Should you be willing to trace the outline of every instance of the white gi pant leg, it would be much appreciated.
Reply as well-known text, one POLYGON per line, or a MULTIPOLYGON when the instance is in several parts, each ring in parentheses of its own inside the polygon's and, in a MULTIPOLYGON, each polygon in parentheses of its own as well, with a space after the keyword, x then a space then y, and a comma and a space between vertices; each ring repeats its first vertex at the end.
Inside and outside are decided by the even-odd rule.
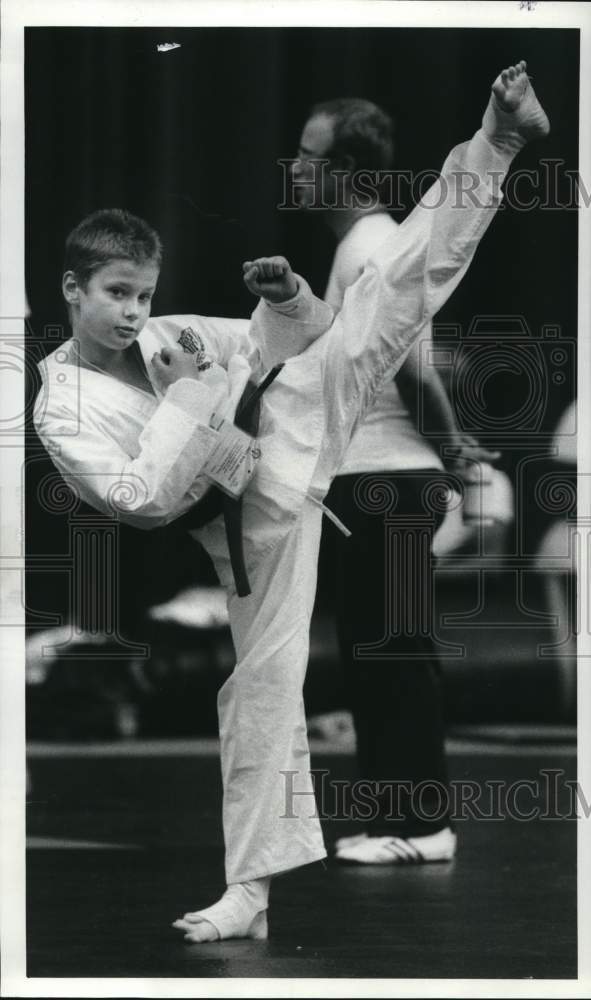
POLYGON ((312 485, 312 492, 319 496, 326 493, 333 477, 337 474, 353 434, 382 386, 401 366, 408 350, 424 326, 448 299, 467 270, 480 240, 486 231, 502 198, 499 187, 508 165, 478 132, 471 141, 454 148, 445 161, 440 177, 409 216, 371 257, 360 277, 346 292, 342 308, 328 331, 307 350, 312 354, 318 352, 322 359, 326 426, 324 444, 312 485))
MULTIPOLYGON (((218 701, 224 790, 224 827, 227 883, 269 875, 322 858, 325 854, 319 822, 314 809, 302 691, 309 646, 309 626, 315 591, 321 512, 305 499, 296 518, 251 573, 252 594, 247 599, 229 595, 229 610, 237 657, 236 668, 221 690, 218 701)), ((308 493, 321 500, 337 472, 352 435, 383 382, 394 374, 415 337, 459 283, 501 199, 497 187, 506 167, 478 132, 472 141, 454 149, 444 164, 442 176, 400 228, 374 255, 358 281, 347 292, 342 309, 330 329, 305 352, 320 361, 322 374, 324 431, 319 457, 308 493), (464 173, 472 167, 474 149, 480 168, 484 160, 494 174, 471 186, 464 173), (472 189, 463 198, 457 193, 467 187, 472 189)), ((281 386, 268 389, 276 408, 281 386)), ((285 407, 285 422, 297 420, 299 416, 285 407)))
POLYGON ((228 607, 238 664, 218 694, 222 769, 224 789, 223 820, 226 849, 226 876, 228 884, 270 875, 326 857, 312 786, 302 687, 308 662, 310 621, 316 589, 317 567, 322 513, 317 507, 305 502, 293 526, 249 574, 252 593, 243 599, 231 593, 228 607))

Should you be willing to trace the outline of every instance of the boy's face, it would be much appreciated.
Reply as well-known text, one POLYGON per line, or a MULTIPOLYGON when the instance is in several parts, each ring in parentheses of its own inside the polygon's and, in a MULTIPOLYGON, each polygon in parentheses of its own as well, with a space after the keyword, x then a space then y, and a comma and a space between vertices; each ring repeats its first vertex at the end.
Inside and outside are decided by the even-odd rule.
POLYGON ((66 272, 63 283, 64 296, 73 309, 74 332, 77 337, 94 341, 107 349, 120 350, 130 346, 140 333, 150 315, 151 300, 157 284, 159 269, 154 260, 139 264, 128 260, 114 260, 95 271, 84 289, 77 281, 72 272, 66 272))

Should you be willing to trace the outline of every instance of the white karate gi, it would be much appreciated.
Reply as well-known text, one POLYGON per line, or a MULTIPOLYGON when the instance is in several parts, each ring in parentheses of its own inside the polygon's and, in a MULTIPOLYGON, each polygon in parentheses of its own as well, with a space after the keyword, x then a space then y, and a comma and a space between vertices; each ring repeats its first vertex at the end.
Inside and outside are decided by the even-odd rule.
POLYGON ((252 592, 247 598, 236 597, 222 517, 197 531, 228 591, 229 616, 238 663, 218 697, 224 802, 227 883, 270 875, 321 859, 326 854, 313 800, 302 688, 308 659, 309 625, 315 591, 322 500, 340 465, 352 435, 382 383, 397 371, 410 344, 459 283, 501 199, 497 182, 504 165, 478 132, 471 143, 456 147, 445 162, 441 178, 389 241, 375 253, 358 281, 347 291, 341 311, 325 334, 332 312, 312 296, 304 282, 296 299, 277 308, 260 303, 251 322, 186 316, 150 319, 138 339, 149 371, 154 350, 174 344, 187 325, 199 332, 207 349, 227 372, 217 391, 191 379, 178 380, 159 400, 101 374, 59 363, 60 348, 46 361, 45 386, 36 406, 36 428, 60 471, 88 503, 102 510, 118 510, 122 519, 145 528, 164 523, 184 512, 202 493, 206 484, 199 472, 217 434, 207 425, 214 409, 232 413, 251 369, 256 376, 295 351, 262 399, 259 437, 262 456, 243 496, 244 553, 252 592), (473 148, 497 176, 485 178, 463 205, 456 195, 459 172, 471 168, 473 148))

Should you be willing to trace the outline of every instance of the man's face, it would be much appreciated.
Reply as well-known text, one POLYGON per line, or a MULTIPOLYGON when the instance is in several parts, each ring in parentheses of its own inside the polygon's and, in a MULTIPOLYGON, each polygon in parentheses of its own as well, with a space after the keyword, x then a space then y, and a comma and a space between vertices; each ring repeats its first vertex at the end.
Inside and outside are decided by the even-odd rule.
POLYGON ((64 276, 64 294, 74 310, 76 335, 82 340, 88 340, 108 349, 119 350, 129 347, 138 336, 150 315, 151 300, 157 284, 159 269, 154 260, 139 264, 128 260, 114 260, 95 271, 84 289, 73 277, 67 280, 71 272, 64 276))
POLYGON ((321 208, 323 204, 329 205, 333 203, 333 182, 330 176, 330 163, 322 165, 313 162, 322 159, 327 160, 333 144, 334 128, 332 118, 325 114, 318 114, 311 117, 305 125, 301 136, 296 160, 292 167, 295 201, 303 208, 313 207, 321 208))

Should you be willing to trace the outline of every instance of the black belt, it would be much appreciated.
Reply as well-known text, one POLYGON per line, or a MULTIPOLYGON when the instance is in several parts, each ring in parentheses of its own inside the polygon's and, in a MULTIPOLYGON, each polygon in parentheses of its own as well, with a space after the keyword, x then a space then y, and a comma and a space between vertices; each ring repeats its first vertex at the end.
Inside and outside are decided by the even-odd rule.
MULTIPOLYGON (((245 597, 251 593, 244 557, 242 531, 242 496, 233 498, 213 484, 200 499, 176 522, 188 530, 194 530, 202 527, 223 513, 231 564, 238 596, 245 597)), ((263 394, 280 372, 284 365, 278 365, 272 369, 258 386, 249 380, 246 386, 237 407, 233 424, 253 437, 257 437, 260 417, 260 401, 263 394)))

